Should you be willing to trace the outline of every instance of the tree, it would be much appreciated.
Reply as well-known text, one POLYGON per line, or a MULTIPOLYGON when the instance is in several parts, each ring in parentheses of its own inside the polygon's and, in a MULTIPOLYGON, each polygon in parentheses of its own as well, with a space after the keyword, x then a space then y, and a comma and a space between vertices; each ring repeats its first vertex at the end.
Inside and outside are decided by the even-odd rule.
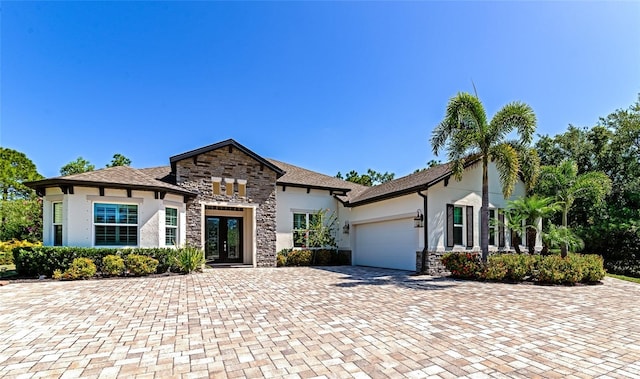
POLYGON ((525 227, 527 243, 529 254, 533 254, 535 250, 535 243, 537 235, 539 231, 538 226, 539 220, 550 216, 559 209, 559 205, 554 203, 554 199, 551 197, 546 197, 542 198, 535 195, 526 197, 525 197, 508 202, 508 212, 512 212, 520 216, 520 220, 526 221, 525 227))
POLYGON ((117 153, 113 155, 112 162, 106 165, 107 168, 111 167, 122 166, 130 166, 132 161, 128 158, 121 154, 117 153))
MULTIPOLYGON (((576 199, 580 198, 589 200, 593 206, 599 206, 610 192, 612 184, 610 179, 602 172, 590 172, 583 174, 578 174, 578 166, 573 160, 565 160, 558 166, 543 166, 541 174, 536 188, 536 192, 545 196, 554 196, 561 206, 562 214, 562 228, 568 228, 568 213, 576 199)), ((561 246, 561 256, 566 258, 568 251, 568 244, 566 243, 561 246)))
POLYGON ((92 171, 95 169, 95 166, 88 161, 82 158, 83 157, 78 157, 76 160, 68 163, 61 168, 60 173, 62 176, 66 176, 76 174, 92 171))
POLYGON ((489 122, 484 108, 478 97, 467 93, 459 93, 448 102, 444 120, 434 129, 431 139, 434 154, 437 156, 440 151, 446 147, 449 159, 453 162, 452 169, 455 179, 461 180, 466 163, 478 159, 482 159, 482 198, 481 221, 481 240, 482 258, 485 263, 488 257, 489 204, 488 173, 489 160, 495 162, 500 178, 503 194, 505 198, 510 196, 517 181, 522 164, 517 149, 526 147, 531 142, 536 126, 536 117, 530 106, 520 102, 509 103, 497 112, 489 122), (515 131, 518 137, 518 141, 506 141, 507 135, 515 131))
POLYGON ((35 164, 23 153, 15 150, 0 147, 0 195, 2 200, 21 199, 30 198, 34 196, 34 191, 23 184, 25 182, 39 180, 43 178, 37 171, 35 164))
POLYGON ((416 169, 413 173, 417 173, 423 171, 441 164, 441 162, 442 161, 433 159, 428 162, 427 163, 427 167, 423 168, 416 169))
POLYGON ((0 225, 0 241, 8 241, 13 239, 22 240, 27 240, 31 242, 42 241, 42 200, 38 198, 32 199, 26 199, 4 200, 0 201, 0 218, 2 222, 0 225))
POLYGON ((396 174, 387 172, 381 173, 371 169, 368 169, 366 174, 360 174, 356 171, 354 169, 347 173, 345 178, 339 171, 335 177, 341 179, 351 182, 356 183, 367 186, 371 186, 381 184, 393 180, 396 174))

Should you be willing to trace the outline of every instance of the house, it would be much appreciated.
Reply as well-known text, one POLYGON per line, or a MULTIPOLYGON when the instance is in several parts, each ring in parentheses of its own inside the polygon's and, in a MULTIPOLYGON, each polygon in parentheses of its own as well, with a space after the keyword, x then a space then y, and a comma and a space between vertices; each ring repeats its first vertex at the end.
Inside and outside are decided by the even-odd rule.
MULTIPOLYGON (((302 235, 310 219, 319 208, 336 214, 340 226, 335 233, 340 250, 351 252, 352 264, 408 270, 421 270, 421 251, 426 250, 426 271, 436 275, 442 268, 438 258, 446 251, 480 251, 479 227, 481 198, 481 165, 469 164, 460 182, 453 179, 450 164, 443 164, 377 186, 367 187, 275 160, 264 158, 235 141, 231 139, 170 157, 170 166, 140 169, 123 166, 27 183, 43 197, 44 245, 81 246, 164 247, 190 243, 204 248, 206 259, 213 263, 241 263, 259 267, 275 266, 277 250, 305 245, 297 236, 302 235)), ((489 175, 491 217, 499 218, 506 202, 501 193, 496 170, 492 164, 489 175)), ((491 226, 490 240, 491 250, 508 250, 510 241, 503 227, 491 226)), ((514 198, 525 195, 524 185, 519 181, 514 191, 514 198)))

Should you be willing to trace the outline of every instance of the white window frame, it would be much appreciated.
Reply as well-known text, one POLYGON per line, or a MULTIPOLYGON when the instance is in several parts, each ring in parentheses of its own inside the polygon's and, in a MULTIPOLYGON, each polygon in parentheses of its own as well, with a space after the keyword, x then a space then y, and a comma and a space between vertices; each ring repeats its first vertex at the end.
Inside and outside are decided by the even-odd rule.
POLYGON ((63 202, 59 201, 55 201, 57 202, 52 202, 52 242, 53 246, 63 246, 63 236, 62 234, 64 229, 63 224, 63 202), (56 234, 57 236, 56 230, 59 225, 61 232, 61 237, 59 245, 56 242, 56 234), (56 222, 56 206, 58 203, 60 206, 60 218, 59 222, 56 222))
POLYGON ((489 246, 496 247, 499 245, 499 226, 498 222, 499 208, 490 208, 488 218, 489 216, 489 246), (491 243, 491 230, 494 234, 494 239, 493 243, 491 243), (493 217, 491 216, 491 212, 494 212, 493 217), (492 219, 494 220, 492 227, 492 219))
POLYGON ((93 246, 102 247, 138 247, 140 243, 140 230, 139 226, 140 218, 140 204, 134 203, 125 202, 103 201, 94 201, 92 204, 92 238, 93 246), (99 223, 95 222, 96 218, 95 212, 97 204, 114 205, 136 206, 137 215, 135 224, 123 223, 99 223), (97 244, 96 237, 97 239, 96 230, 97 225, 98 226, 131 227, 136 227, 136 241, 135 245, 129 244, 124 245, 120 244, 111 245, 105 244, 97 244))
POLYGON ((453 204, 454 207, 453 212, 453 224, 454 236, 454 240, 453 247, 466 247, 466 206, 453 204), (455 209, 460 207, 462 214, 462 224, 455 224, 455 209), (455 231, 456 227, 462 228, 461 235, 461 241, 458 245, 455 240, 455 231))
POLYGON ((292 213, 292 220, 293 224, 292 231, 293 243, 293 247, 297 249, 312 249, 308 246, 309 228, 311 217, 317 213, 315 212, 300 211, 296 211, 292 213), (295 221, 296 215, 304 215, 305 224, 303 228, 295 228, 295 221), (296 238, 296 233, 305 233, 305 243, 300 246, 296 246, 297 243, 296 238))
POLYGON ((179 246, 179 218, 180 214, 179 213, 179 209, 175 207, 165 207, 165 246, 179 246), (171 225, 167 223, 167 211, 170 209, 175 210, 176 214, 175 215, 175 225, 171 225), (174 230, 175 240, 172 245, 167 243, 168 230, 174 230))

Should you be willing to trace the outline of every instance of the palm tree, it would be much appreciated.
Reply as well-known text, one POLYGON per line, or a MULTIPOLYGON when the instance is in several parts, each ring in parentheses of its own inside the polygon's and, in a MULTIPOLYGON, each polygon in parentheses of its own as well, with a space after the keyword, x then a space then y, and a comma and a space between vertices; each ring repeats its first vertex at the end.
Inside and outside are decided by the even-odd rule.
POLYGON ((434 155, 446 146, 448 157, 453 163, 452 169, 455 179, 461 180, 466 162, 478 158, 482 160, 482 181, 481 240, 482 258, 485 263, 488 257, 489 225, 488 167, 490 160, 495 162, 500 178, 503 194, 506 199, 511 195, 521 169, 521 162, 516 146, 526 147, 531 141, 536 127, 536 117, 531 107, 521 102, 511 102, 498 111, 490 121, 487 120, 486 112, 478 97, 467 93, 459 93, 449 100, 444 119, 434 130, 431 139, 434 155), (513 143, 506 140, 507 136, 515 131, 519 139, 513 143))
POLYGON ((533 254, 535 250, 535 243, 538 231, 538 220, 548 217, 555 213, 559 208, 558 204, 553 203, 554 199, 550 197, 541 198, 534 194, 533 196, 521 198, 508 203, 508 208, 509 212, 513 212, 521 216, 520 218, 526 221, 525 227, 527 238, 527 245, 529 254, 533 254))
MULTIPOLYGON (((545 195, 555 196, 556 200, 560 203, 562 212, 562 226, 568 234, 568 213, 576 199, 580 198, 587 199, 593 202, 594 206, 598 205, 603 202, 604 198, 611 192, 612 186, 610 178, 602 172, 590 172, 579 175, 577 164, 571 160, 565 160, 558 166, 544 166, 541 171, 539 181, 536 188, 536 192, 545 195)), ((568 244, 566 241, 561 247, 561 256, 566 258, 568 251, 568 244)))

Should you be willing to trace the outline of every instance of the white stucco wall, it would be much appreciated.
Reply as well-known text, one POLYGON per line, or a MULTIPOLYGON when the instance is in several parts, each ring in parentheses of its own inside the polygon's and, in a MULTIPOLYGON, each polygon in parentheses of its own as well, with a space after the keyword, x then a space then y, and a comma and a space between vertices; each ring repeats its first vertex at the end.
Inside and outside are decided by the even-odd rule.
POLYGON ((321 209, 329 209, 329 214, 334 212, 338 218, 336 234, 336 241, 340 249, 349 249, 349 234, 342 234, 342 228, 349 211, 344 208, 341 203, 332 196, 329 190, 323 190, 311 189, 308 193, 306 188, 287 187, 283 192, 282 186, 278 186, 276 197, 277 201, 276 222, 276 251, 293 247, 294 243, 293 238, 293 213, 313 213, 321 209))
POLYGON ((167 194, 164 199, 154 199, 154 192, 144 191, 132 191, 131 197, 127 197, 126 190, 113 189, 105 188, 104 196, 100 196, 98 188, 74 187, 74 194, 63 195, 58 188, 47 188, 43 203, 43 244, 48 245, 53 245, 52 202, 63 201, 63 245, 70 246, 90 247, 94 246, 94 236, 93 215, 94 203, 109 203, 138 205, 138 247, 165 247, 165 207, 178 208, 178 227, 179 243, 181 244, 185 241, 186 209, 182 196, 167 194))
MULTIPOLYGON (((473 206, 473 223, 474 233, 473 250, 480 250, 480 225, 482 198, 482 167, 480 163, 466 169, 460 182, 451 176, 446 187, 443 180, 428 189, 428 218, 429 250, 445 250, 446 242, 446 205, 450 204, 466 206, 473 206)), ((525 195, 526 191, 523 183, 518 180, 510 199, 504 200, 498 174, 494 164, 490 162, 489 171, 489 205, 490 209, 506 208, 507 202, 525 195)), ((454 250, 465 250, 467 247, 454 247, 454 250)), ((508 232, 505 245, 509 246, 508 232)))

